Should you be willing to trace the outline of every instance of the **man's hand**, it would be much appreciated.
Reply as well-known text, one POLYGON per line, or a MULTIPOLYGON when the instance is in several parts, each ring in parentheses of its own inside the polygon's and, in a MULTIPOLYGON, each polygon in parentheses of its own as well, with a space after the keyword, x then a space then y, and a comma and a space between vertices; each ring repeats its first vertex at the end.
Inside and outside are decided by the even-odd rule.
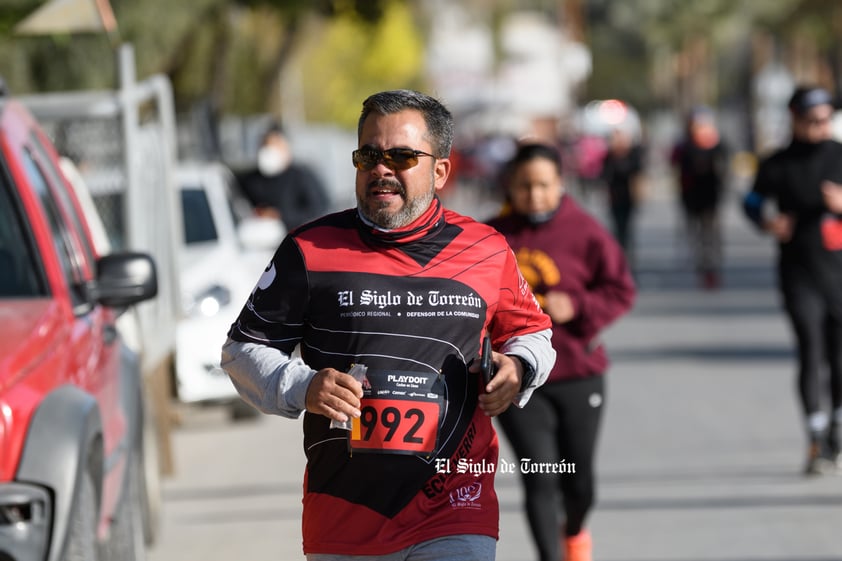
POLYGON ((316 373, 307 389, 305 406, 308 412, 319 414, 340 422, 345 422, 351 417, 360 417, 360 400, 363 395, 362 385, 350 375, 331 368, 326 368, 316 373))
MULTIPOLYGON (((485 392, 479 395, 479 405, 486 415, 493 417, 503 412, 511 405, 512 401, 519 392, 523 375, 523 366, 519 360, 497 352, 493 352, 493 359, 496 369, 496 373, 490 382, 485 387, 485 392)), ((474 360, 468 371, 475 374, 480 374, 479 360, 474 360)))
POLYGON ((824 181, 821 187, 825 205, 829 211, 835 214, 842 214, 842 185, 829 181, 824 181))

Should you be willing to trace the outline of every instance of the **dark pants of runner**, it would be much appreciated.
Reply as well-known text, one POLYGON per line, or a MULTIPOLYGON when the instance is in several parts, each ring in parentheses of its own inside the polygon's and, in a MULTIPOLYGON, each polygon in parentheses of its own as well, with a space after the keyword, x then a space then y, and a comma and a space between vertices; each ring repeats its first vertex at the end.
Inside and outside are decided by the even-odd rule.
POLYGON ((814 274, 798 266, 781 267, 781 283, 785 307, 797 339, 799 364, 798 379, 799 393, 804 414, 809 417, 823 411, 823 400, 829 398, 832 415, 842 409, 842 285, 833 288, 820 285, 814 274), (824 382, 825 364, 829 378, 829 385, 824 382), (824 395, 829 389, 829 395, 824 395))
POLYGON ((633 205, 619 203, 611 205, 611 214, 613 226, 613 232, 616 239, 623 249, 628 259, 631 259, 634 251, 633 226, 632 224, 634 212, 633 205))
POLYGON ((536 390, 524 409, 512 407, 498 417, 502 429, 517 456, 512 462, 520 465, 522 460, 529 459, 532 466, 538 463, 553 464, 565 463, 572 472, 556 475, 545 473, 522 474, 527 515, 532 535, 542 561, 557 561, 561 558, 560 540, 565 534, 571 536, 579 533, 595 500, 595 473, 594 458, 604 398, 605 383, 603 375, 586 378, 546 384, 536 390))
POLYGON ((721 239, 717 209, 713 207, 697 210, 685 209, 685 216, 686 232, 693 258, 696 271, 703 273, 718 273, 720 269, 721 257, 721 239))

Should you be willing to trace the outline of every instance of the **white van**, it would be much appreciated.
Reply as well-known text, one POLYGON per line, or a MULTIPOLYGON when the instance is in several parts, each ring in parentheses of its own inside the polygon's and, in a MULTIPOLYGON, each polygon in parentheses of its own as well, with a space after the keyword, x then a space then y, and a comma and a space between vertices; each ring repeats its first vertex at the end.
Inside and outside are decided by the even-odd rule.
POLYGON ((232 419, 251 416, 257 412, 241 400, 228 376, 220 367, 221 348, 231 324, 236 318, 285 233, 285 229, 280 221, 255 215, 249 202, 244 198, 231 171, 221 163, 184 163, 178 165, 176 180, 181 206, 184 229, 184 242, 179 253, 179 270, 184 314, 177 327, 176 356, 174 371, 174 391, 182 403, 230 403, 232 419))

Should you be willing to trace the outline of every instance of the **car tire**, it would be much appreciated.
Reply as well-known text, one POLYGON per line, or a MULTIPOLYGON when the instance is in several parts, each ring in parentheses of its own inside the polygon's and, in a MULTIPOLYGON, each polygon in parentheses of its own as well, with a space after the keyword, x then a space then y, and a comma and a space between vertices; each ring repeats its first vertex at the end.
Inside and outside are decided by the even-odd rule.
POLYGON ((95 487, 92 475, 87 470, 83 473, 79 486, 75 492, 74 503, 69 520, 67 541, 62 561, 97 561, 99 557, 97 538, 98 511, 95 487))

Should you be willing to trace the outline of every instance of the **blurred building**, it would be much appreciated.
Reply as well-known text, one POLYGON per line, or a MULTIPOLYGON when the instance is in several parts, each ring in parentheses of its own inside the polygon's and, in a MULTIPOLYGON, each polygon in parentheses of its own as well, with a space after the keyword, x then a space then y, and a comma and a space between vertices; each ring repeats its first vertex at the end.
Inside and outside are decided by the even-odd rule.
POLYGON ((590 52, 585 45, 572 39, 556 20, 542 12, 517 11, 504 15, 497 26, 474 15, 464 6, 440 0, 432 0, 426 5, 436 16, 429 40, 428 71, 434 90, 460 119, 459 125, 468 136, 495 134, 528 135, 556 138, 558 122, 576 108, 576 90, 590 74, 591 64, 590 52))

